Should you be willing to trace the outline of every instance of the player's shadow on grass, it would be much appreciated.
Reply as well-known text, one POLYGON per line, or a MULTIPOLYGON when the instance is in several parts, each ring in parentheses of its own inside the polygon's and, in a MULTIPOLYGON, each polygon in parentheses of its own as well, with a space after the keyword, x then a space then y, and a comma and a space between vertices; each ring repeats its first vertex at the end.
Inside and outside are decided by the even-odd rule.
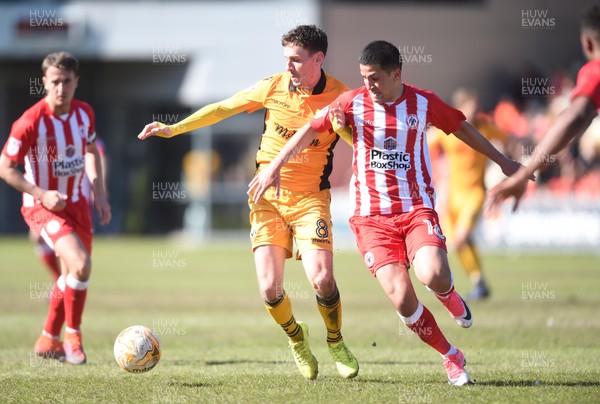
POLYGON ((389 360, 381 361, 383 360, 378 361, 374 360, 373 361, 365 360, 361 360, 359 364, 380 365, 430 365, 434 362, 428 362, 406 361, 395 361, 389 360))
MULTIPOLYGON (((213 366, 232 365, 253 363, 272 364, 277 364, 277 361, 267 361, 244 359, 238 359, 236 360, 210 361, 206 361, 203 363, 207 366, 213 366)), ((200 363, 195 360, 175 360, 170 363, 171 366, 196 366, 200 363)))
MULTIPOLYGON (((277 365, 283 362, 270 360, 272 361, 260 360, 238 359, 236 360, 210 361, 206 361, 205 364, 208 366, 213 366, 232 365, 252 363, 253 364, 259 363, 260 364, 266 364, 277 365)), ((425 362, 419 362, 397 361, 360 361, 365 364, 380 365, 417 365, 428 364, 425 362)), ((291 359, 289 363, 293 363, 291 359)))
POLYGON ((232 365, 245 364, 249 363, 256 364, 256 363, 263 364, 278 364, 282 362, 273 361, 242 359, 238 359, 236 360, 211 361, 207 361, 204 363, 208 366, 213 366, 232 365))
POLYGON ((207 383, 197 382, 178 382, 172 381, 168 383, 168 386, 176 387, 197 388, 211 388, 219 386, 220 386, 224 383, 216 382, 207 383))
POLYGON ((600 381, 593 381, 589 380, 560 382, 558 381, 546 381, 542 380, 520 380, 516 381, 496 380, 489 380, 477 381, 476 384, 480 386, 505 387, 546 387, 551 386, 574 387, 593 387, 600 386, 600 381))
MULTIPOLYGON (((376 376, 377 375, 361 376, 360 374, 355 378, 350 380, 352 383, 365 384, 378 384, 397 385, 401 385, 406 383, 406 381, 399 377, 397 378, 389 378, 389 375, 381 376, 381 378, 376 376)), ((333 380, 339 380, 339 376, 335 375, 333 376, 328 376, 333 380)))
MULTIPOLYGON (((260 360, 239 359, 235 360, 211 361, 207 361, 204 363, 208 366, 234 365, 251 363, 254 364, 258 363, 261 364, 266 364, 277 365, 283 362, 270 360, 272 361, 260 360)), ((380 365, 427 365, 431 363, 426 362, 404 361, 388 361, 361 361, 361 364, 380 365)), ((290 360, 291 364, 293 362, 290 360)))

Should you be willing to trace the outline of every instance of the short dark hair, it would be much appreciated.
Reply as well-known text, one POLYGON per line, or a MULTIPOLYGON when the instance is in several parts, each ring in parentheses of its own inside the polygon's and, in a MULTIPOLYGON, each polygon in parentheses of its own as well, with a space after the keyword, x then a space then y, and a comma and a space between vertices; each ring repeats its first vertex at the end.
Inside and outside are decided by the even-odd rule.
POLYGON ((397 47, 386 41, 378 40, 370 43, 362 50, 359 59, 359 63, 363 65, 379 65, 384 70, 388 72, 397 68, 402 69, 402 61, 400 53, 397 47))
POLYGON ((592 31, 595 36, 600 39, 600 8, 598 5, 594 5, 586 10, 582 16, 581 25, 582 30, 587 30, 592 31))
POLYGON ((76 57, 70 53, 62 51, 64 52, 55 52, 47 55, 44 59, 42 63, 42 71, 44 76, 45 76, 47 69, 52 66, 58 68, 73 71, 77 77, 79 73, 79 63, 76 57))
POLYGON ((321 29, 314 25, 299 25, 283 35, 281 40, 282 46, 295 45, 300 46, 305 49, 308 50, 311 55, 320 51, 326 56, 328 45, 327 35, 324 30, 321 29))

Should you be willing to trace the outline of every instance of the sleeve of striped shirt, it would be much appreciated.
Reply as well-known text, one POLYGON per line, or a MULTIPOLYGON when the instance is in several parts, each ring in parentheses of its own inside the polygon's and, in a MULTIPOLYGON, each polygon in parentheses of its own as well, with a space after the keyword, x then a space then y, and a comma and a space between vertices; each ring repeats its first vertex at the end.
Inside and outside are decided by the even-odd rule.
POLYGON ((462 112, 448 105, 443 101, 433 92, 425 92, 429 103, 428 110, 430 119, 429 123, 447 134, 450 134, 460 129, 462 122, 466 120, 466 118, 462 112))
POLYGON ((95 114, 92 108, 89 104, 88 104, 83 103, 83 107, 89 119, 89 125, 87 137, 87 145, 90 145, 96 142, 96 137, 95 118, 95 114))
MULTIPOLYGON (((346 116, 345 126, 349 127, 349 119, 348 106, 353 94, 353 91, 347 91, 338 96, 335 100, 326 107, 320 110, 313 118, 310 122, 311 128, 320 133, 331 130, 335 130, 330 120, 329 113, 329 109, 336 107, 339 103, 346 116)), ((351 128, 345 129, 345 131, 337 132, 347 143, 348 141, 347 137, 349 133, 350 145, 351 143, 352 135, 351 128)))
POLYGON ((2 153, 12 161, 16 162, 18 164, 24 164, 24 158, 28 151, 32 145, 31 142, 32 134, 34 130, 31 120, 24 119, 22 117, 13 123, 10 134, 4 147, 2 153))
POLYGON ((332 125, 329 118, 329 109, 332 105, 329 105, 322 109, 312 118, 310 122, 310 126, 316 131, 320 133, 327 131, 332 130, 332 125))

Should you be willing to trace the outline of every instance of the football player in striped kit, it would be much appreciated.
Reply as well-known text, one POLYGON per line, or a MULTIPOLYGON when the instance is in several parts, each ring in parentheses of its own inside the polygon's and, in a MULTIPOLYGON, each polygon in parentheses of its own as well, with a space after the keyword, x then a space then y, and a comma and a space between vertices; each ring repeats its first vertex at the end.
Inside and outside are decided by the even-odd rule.
POLYGON ((352 130, 353 158, 353 171, 352 186, 356 202, 354 216, 350 218, 350 225, 355 234, 358 247, 368 268, 377 279, 394 306, 401 320, 426 343, 441 354, 450 384, 459 386, 471 383, 471 379, 464 367, 466 362, 463 353, 447 341, 429 310, 418 301, 408 271, 409 265, 413 265, 417 279, 433 292, 460 326, 466 328, 472 325, 472 316, 469 307, 455 290, 447 256, 446 244, 435 209, 435 192, 431 178, 431 165, 425 136, 430 125, 455 136, 499 165, 507 176, 518 170, 520 164, 507 158, 498 151, 474 128, 468 123, 461 112, 449 106, 433 93, 402 82, 400 53, 394 45, 385 41, 374 41, 364 48, 359 59, 364 86, 344 93, 319 113, 292 138, 268 167, 257 175, 250 184, 249 192, 257 200, 273 184, 278 189, 280 167, 313 140, 317 133, 332 128, 339 131, 346 126, 352 130))
POLYGON ((62 274, 55 283, 51 296, 46 324, 34 347, 36 354, 45 358, 57 358, 76 365, 86 364, 86 356, 83 349, 80 329, 91 269, 92 225, 89 206, 81 188, 82 178, 86 174, 94 190, 94 202, 102 225, 109 223, 111 216, 110 206, 107 200, 102 173, 101 161, 96 145, 95 120, 92 108, 87 103, 73 98, 79 81, 79 62, 73 55, 66 52, 48 54, 42 63, 43 80, 46 96, 30 108, 13 124, 10 134, 0 157, 0 177, 23 194, 22 214, 31 231, 39 234, 52 249, 60 261, 62 274), (60 339, 62 327, 66 322, 64 344, 60 339), (18 168, 18 164, 25 167, 24 175, 18 168))

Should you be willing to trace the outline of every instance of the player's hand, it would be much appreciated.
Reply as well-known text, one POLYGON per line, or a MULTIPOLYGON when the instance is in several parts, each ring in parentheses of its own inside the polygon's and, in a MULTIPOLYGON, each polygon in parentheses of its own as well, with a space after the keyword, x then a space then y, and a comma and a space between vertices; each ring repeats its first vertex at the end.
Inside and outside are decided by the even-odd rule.
POLYGON ((166 138, 170 138, 174 136, 172 130, 169 126, 168 126, 156 121, 149 124, 147 124, 137 137, 141 140, 145 140, 147 138, 152 136, 156 136, 166 138))
POLYGON ((106 198, 100 198, 94 197, 94 204, 99 217, 99 223, 104 226, 109 223, 112 217, 111 208, 110 204, 106 198))
POLYGON ((44 192, 43 192, 40 198, 40 201, 43 207, 49 210, 54 212, 59 211, 65 208, 68 199, 67 195, 62 194, 55 190, 49 190, 44 192))
MULTIPOLYGON (((501 167, 503 174, 509 177, 513 176, 516 173, 522 168, 524 168, 524 166, 520 163, 512 159, 506 158, 504 162, 501 167)), ((536 180, 535 174, 531 174, 528 179, 534 181, 536 180)))
POLYGON ((341 107, 341 105, 338 100, 336 107, 330 108, 329 113, 329 118, 332 125, 333 130, 338 134, 345 126, 345 115, 341 107))
POLYGON ((502 171, 505 176, 509 177, 517 172, 522 165, 518 162, 512 159, 506 158, 501 166, 502 171))
POLYGON ((263 170, 258 173, 252 180, 249 185, 249 190, 248 188, 247 194, 252 196, 253 203, 256 203, 260 200, 268 188, 274 185, 275 189, 275 197, 279 199, 280 189, 280 171, 275 169, 270 165, 263 170))
POLYGON ((488 191, 488 203, 486 209, 487 213, 494 215, 499 211, 500 207, 505 200, 509 198, 514 198, 514 201, 512 209, 513 212, 517 210, 521 199, 525 193, 528 183, 528 179, 524 177, 509 177, 498 184, 488 191))

